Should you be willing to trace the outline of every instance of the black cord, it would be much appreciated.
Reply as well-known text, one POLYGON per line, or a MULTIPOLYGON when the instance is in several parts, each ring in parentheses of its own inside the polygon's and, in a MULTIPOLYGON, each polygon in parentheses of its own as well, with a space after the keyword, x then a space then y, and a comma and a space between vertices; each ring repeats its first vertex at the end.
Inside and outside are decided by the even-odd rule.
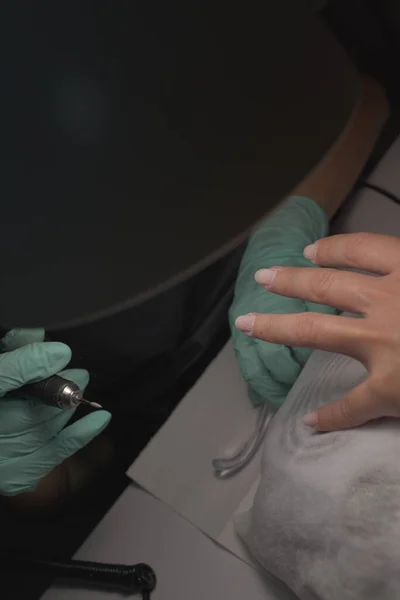
POLYGON ((378 185, 376 185, 365 181, 361 183, 361 187, 365 188, 370 189, 384 196, 389 199, 395 203, 400 205, 400 199, 396 195, 382 187, 378 185))
POLYGON ((32 570, 36 572, 42 572, 61 579, 79 581, 102 588, 109 588, 134 594, 141 594, 143 600, 150 600, 150 594, 156 586, 156 575, 151 567, 142 563, 134 565, 108 564, 85 561, 71 560, 60 560, 40 556, 9 548, 0 548, 0 569, 11 569, 19 571, 32 570))

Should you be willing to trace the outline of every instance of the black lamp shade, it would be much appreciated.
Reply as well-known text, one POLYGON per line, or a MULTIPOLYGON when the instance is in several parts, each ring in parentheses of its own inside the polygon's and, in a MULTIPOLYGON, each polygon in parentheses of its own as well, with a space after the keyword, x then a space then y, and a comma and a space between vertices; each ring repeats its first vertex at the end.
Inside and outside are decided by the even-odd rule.
POLYGON ((135 304, 193 272, 234 245, 316 165, 343 130, 357 99, 357 78, 342 49, 304 2, 297 0, 249 0, 236 2, 216 0, 90 1, 61 0, 56 2, 15 3, 3 26, 7 22, 9 57, 2 84, 2 196, 0 248, 0 322, 5 325, 48 326, 76 324, 135 304))

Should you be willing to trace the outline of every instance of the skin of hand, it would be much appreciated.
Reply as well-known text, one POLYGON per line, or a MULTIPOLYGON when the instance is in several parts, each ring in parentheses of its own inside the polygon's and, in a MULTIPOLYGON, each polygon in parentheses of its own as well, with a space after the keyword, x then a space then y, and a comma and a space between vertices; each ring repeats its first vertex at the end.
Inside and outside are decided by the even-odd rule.
POLYGON ((255 276, 257 282, 273 293, 329 305, 346 312, 357 313, 364 318, 354 318, 313 313, 264 315, 253 313, 239 317, 236 322, 237 328, 249 336, 273 343, 337 352, 355 358, 365 366, 369 374, 366 380, 344 397, 304 417, 304 423, 320 431, 331 431, 355 427, 380 417, 400 417, 400 239, 393 236, 365 233, 332 236, 318 241, 304 250, 304 255, 313 263, 324 268, 307 268, 275 267, 258 271, 255 276), (371 275, 339 270, 348 268, 368 271, 371 275))
POLYGON ((385 91, 380 84, 369 76, 363 75, 361 81, 361 91, 360 98, 342 134, 321 162, 295 189, 291 195, 305 196, 314 200, 326 213, 331 218, 345 199, 362 171, 376 141, 389 115, 389 105, 385 91))

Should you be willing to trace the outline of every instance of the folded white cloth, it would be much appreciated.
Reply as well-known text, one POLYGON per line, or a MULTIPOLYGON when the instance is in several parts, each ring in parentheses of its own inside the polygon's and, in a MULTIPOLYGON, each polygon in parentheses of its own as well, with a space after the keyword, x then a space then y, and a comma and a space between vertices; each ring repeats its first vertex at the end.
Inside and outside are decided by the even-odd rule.
POLYGON ((263 458, 261 482, 251 511, 240 517, 237 525, 239 532, 255 556, 267 570, 282 580, 303 600, 395 600, 400 598, 400 420, 389 419, 377 421, 353 430, 320 434, 302 424, 302 417, 315 408, 339 398, 363 380, 367 374, 363 366, 355 360, 339 355, 316 351, 311 357, 284 404, 271 421, 267 432, 263 458))

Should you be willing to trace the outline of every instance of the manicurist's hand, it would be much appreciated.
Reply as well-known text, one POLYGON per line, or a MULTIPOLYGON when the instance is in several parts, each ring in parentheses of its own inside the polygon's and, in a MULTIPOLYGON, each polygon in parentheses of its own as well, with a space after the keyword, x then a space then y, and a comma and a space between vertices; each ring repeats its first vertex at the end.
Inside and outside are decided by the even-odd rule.
POLYGON ((106 411, 94 411, 71 424, 70 422, 75 410, 64 410, 44 404, 34 398, 27 398, 25 394, 9 396, 8 393, 14 391, 28 383, 44 379, 57 373, 74 382, 84 391, 90 377, 85 370, 79 369, 62 370, 71 359, 71 351, 67 345, 56 342, 44 342, 44 330, 38 329, 33 330, 15 329, 8 333, 1 343, 0 366, 0 495, 13 496, 36 490, 44 478, 104 430, 112 416, 106 411))
POLYGON ((362 233, 356 233, 325 238, 306 248, 304 254, 312 262, 324 268, 303 268, 279 267, 256 272, 256 280, 267 289, 277 294, 330 305, 344 311, 362 314, 364 318, 354 318, 313 313, 291 314, 250 314, 237 318, 236 327, 248 335, 269 342, 301 347, 307 347, 341 353, 352 357, 363 363, 369 372, 368 379, 343 398, 305 416, 304 422, 320 431, 329 431, 354 427, 381 417, 400 417, 400 239, 392 236, 362 233), (381 275, 381 277, 338 270, 335 268, 355 268, 381 275))

